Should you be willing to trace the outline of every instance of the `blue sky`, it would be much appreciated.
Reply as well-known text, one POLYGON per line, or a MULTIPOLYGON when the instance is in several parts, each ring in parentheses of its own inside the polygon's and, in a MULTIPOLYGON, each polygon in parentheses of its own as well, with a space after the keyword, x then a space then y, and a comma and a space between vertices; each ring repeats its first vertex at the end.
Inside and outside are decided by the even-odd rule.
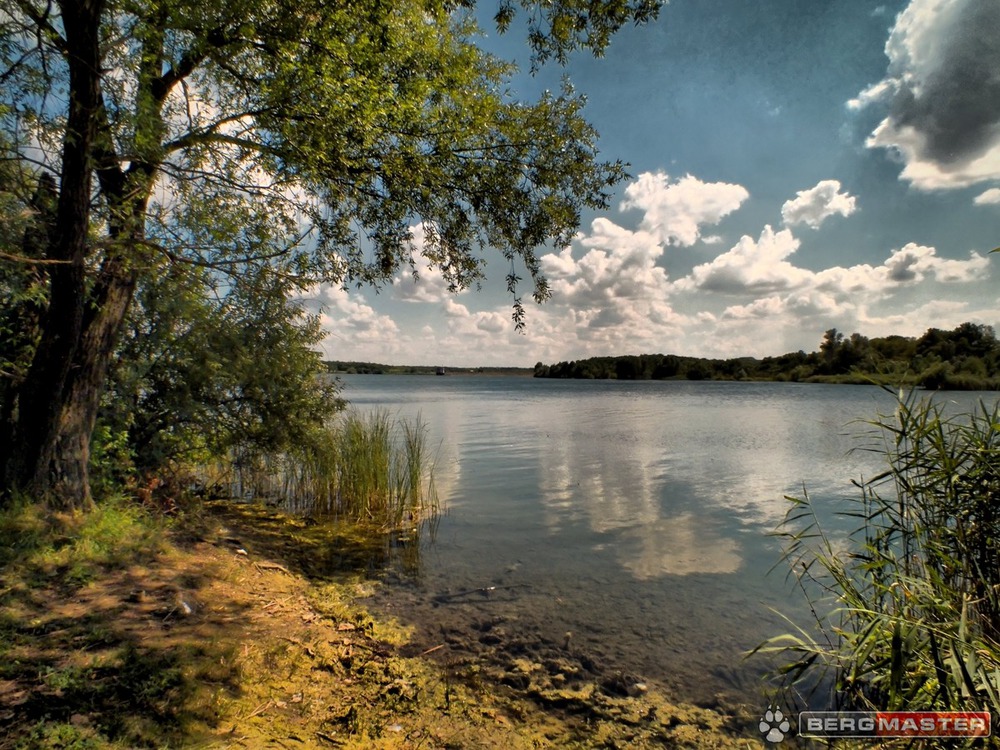
MULTIPOLYGON (((996 326, 999 292, 989 251, 1000 242, 1000 3, 990 0, 671 0, 653 26, 623 29, 601 60, 580 53, 565 67, 515 77, 513 90, 528 99, 567 76, 588 99, 586 115, 600 133, 601 157, 627 161, 632 178, 619 185, 609 210, 585 215, 579 237, 567 248, 547 249, 541 261, 554 297, 541 306, 529 305, 526 333, 514 332, 502 263, 492 264, 484 289, 450 296, 436 271, 425 268, 417 284, 404 274, 382 291, 318 289, 327 336, 323 346, 326 357, 402 364, 523 365, 593 356, 656 352, 701 356, 773 355, 797 349, 814 350, 828 327, 870 335, 918 335, 931 326, 949 328, 968 320, 996 326)), ((490 33, 484 44, 502 57, 526 61, 526 51, 514 33, 503 38, 490 33)))

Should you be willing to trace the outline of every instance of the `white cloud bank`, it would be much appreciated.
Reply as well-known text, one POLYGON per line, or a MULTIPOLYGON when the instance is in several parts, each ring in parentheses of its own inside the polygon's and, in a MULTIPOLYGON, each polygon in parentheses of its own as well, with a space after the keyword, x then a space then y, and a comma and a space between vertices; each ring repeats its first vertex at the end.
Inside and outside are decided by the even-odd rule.
POLYGON ((931 326, 952 327, 967 320, 994 324, 997 299, 988 282, 990 258, 975 251, 962 258, 943 257, 936 248, 913 241, 890 251, 881 262, 811 269, 796 260, 802 244, 790 225, 818 228, 833 216, 848 216, 856 210, 856 200, 832 179, 800 192, 782 207, 783 228, 764 227, 758 236, 745 235, 707 261, 684 268, 682 254, 667 253, 670 247, 722 242, 718 235, 702 236, 702 232, 739 207, 749 194, 742 186, 703 182, 690 175, 673 182, 664 174, 649 173, 628 186, 622 208, 645 211, 632 230, 605 217, 599 218, 568 247, 540 256, 540 268, 551 284, 552 297, 545 305, 529 309, 526 335, 515 334, 508 301, 486 309, 474 309, 483 298, 471 294, 464 305, 448 292, 439 272, 421 265, 419 285, 403 274, 394 281, 393 300, 415 304, 395 320, 373 308, 355 293, 325 289, 320 300, 327 306, 324 322, 336 335, 326 345, 327 357, 421 364, 529 364, 612 354, 662 352, 719 357, 778 354, 798 349, 815 350, 824 331, 832 326, 873 336, 891 333, 918 335, 931 326))
POLYGON ((871 148, 887 148, 899 153, 905 165, 900 177, 922 190, 961 188, 1000 177, 1000 45, 1000 3, 995 0, 913 0, 897 18, 884 49, 889 60, 887 76, 848 102, 848 107, 856 110, 876 102, 887 102, 889 112, 865 143, 871 148))
POLYGON ((384 362, 404 352, 405 335, 393 318, 377 311, 358 295, 333 286, 325 285, 316 288, 306 300, 306 306, 311 309, 318 308, 322 327, 329 333, 322 347, 325 356, 331 359, 353 359, 384 362))
POLYGON ((748 293, 757 294, 798 287, 808 278, 808 272, 796 267, 786 259, 798 249, 800 243, 788 229, 776 232, 767 225, 756 242, 752 237, 743 236, 736 245, 710 262, 696 266, 689 276, 677 282, 676 287, 683 290, 699 290, 731 294, 748 293))

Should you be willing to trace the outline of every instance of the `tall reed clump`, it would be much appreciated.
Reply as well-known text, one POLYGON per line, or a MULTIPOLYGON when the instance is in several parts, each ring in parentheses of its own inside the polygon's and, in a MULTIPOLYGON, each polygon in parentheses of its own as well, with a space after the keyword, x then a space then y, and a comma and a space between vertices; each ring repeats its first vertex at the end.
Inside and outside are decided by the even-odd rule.
POLYGON ((238 455, 233 462, 233 490, 235 495, 267 500, 295 510, 393 525, 437 511, 437 500, 426 445, 426 428, 419 417, 413 422, 396 419, 384 410, 376 410, 363 415, 351 409, 292 451, 275 454, 238 455))
POLYGON ((895 414, 874 420, 878 441, 871 448, 886 457, 886 471, 859 485, 859 493, 842 513, 858 525, 848 539, 833 539, 822 527, 809 498, 787 498, 793 503, 777 533, 785 542, 783 557, 802 592, 808 597, 818 631, 803 628, 771 639, 754 650, 780 654, 788 661, 781 670, 787 688, 832 676, 835 706, 842 709, 911 710, 1000 710, 1000 412, 982 404, 976 412, 946 417, 941 406, 910 396, 900 396, 895 414))

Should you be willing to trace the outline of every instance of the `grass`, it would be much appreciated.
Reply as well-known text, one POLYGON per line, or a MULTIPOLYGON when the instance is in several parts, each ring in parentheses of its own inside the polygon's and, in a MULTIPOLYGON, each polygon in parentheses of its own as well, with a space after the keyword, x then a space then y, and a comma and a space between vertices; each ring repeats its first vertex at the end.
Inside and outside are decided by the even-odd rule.
POLYGON ((16 564, 42 576, 57 575, 68 583, 83 585, 103 569, 154 556, 162 543, 163 523, 127 499, 113 496, 88 513, 57 513, 40 504, 16 499, 0 516, 0 568, 16 564))
POLYGON ((239 455, 232 463, 232 475, 228 478, 236 496, 270 500, 294 510, 310 512, 319 515, 372 521, 389 526, 397 526, 408 520, 436 512, 437 502, 426 444, 426 428, 419 419, 414 422, 396 419, 382 409, 363 414, 352 410, 340 415, 337 420, 294 451, 275 454, 239 455))
POLYGON ((848 539, 833 538, 822 526, 808 495, 794 499, 778 534, 784 541, 784 560, 813 612, 815 626, 778 636, 755 649, 785 656, 782 672, 787 689, 810 684, 833 684, 833 703, 840 709, 911 710, 1000 710, 1000 411, 983 405, 974 413, 946 416, 941 405, 910 396, 900 396, 895 413, 872 422, 877 440, 866 448, 884 456, 886 470, 859 485, 859 493, 841 513, 857 525, 848 539))
POLYGON ((125 630, 119 620, 124 592, 115 592, 102 584, 112 577, 120 587, 136 584, 166 547, 167 523, 124 498, 107 499, 87 513, 56 513, 42 504, 17 499, 0 513, 0 748, 80 750, 154 746, 179 731, 186 718, 178 711, 194 683, 181 673, 182 653, 151 647, 125 630))

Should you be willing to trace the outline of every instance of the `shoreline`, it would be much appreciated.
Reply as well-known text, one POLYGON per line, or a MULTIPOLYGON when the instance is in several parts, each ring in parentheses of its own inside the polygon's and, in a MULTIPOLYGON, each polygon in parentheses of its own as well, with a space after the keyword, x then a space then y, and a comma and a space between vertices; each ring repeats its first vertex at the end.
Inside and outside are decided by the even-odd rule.
POLYGON ((205 506, 196 527, 170 530, 155 554, 101 571, 92 581, 70 593, 60 571, 50 572, 45 583, 28 590, 6 574, 1 590, 6 610, 6 661, 36 661, 47 668, 0 674, 0 728, 0 748, 52 747, 56 734, 76 736, 82 748, 127 747, 145 739, 166 747, 249 748, 269 746, 402 748, 409 747, 636 747, 743 748, 764 746, 741 731, 752 720, 668 700, 654 685, 630 685, 625 676, 587 674, 568 654, 550 654, 541 663, 512 653, 505 663, 449 664, 439 648, 417 654, 407 647, 412 629, 404 623, 373 615, 364 605, 378 584, 356 572, 331 573, 328 560, 310 560, 323 544, 333 544, 330 553, 353 557, 355 566, 374 550, 345 526, 330 532, 304 520, 255 506, 215 501, 205 506), (126 695, 119 693, 124 678, 145 680, 126 695))

